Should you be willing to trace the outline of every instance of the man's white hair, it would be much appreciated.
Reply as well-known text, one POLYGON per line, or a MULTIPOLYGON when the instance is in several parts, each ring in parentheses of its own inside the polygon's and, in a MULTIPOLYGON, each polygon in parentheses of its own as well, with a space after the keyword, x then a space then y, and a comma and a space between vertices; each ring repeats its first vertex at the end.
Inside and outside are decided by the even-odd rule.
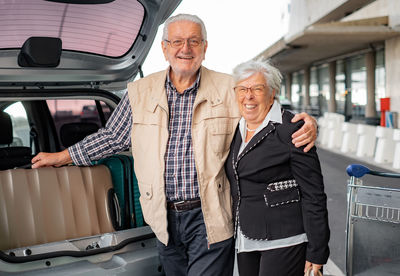
POLYGON ((203 40, 207 40, 207 34, 206 29, 204 23, 198 16, 189 14, 178 14, 178 15, 170 17, 165 21, 163 31, 162 40, 167 40, 168 38, 168 29, 170 24, 174 22, 183 21, 190 21, 200 25, 202 34, 202 38, 203 40))

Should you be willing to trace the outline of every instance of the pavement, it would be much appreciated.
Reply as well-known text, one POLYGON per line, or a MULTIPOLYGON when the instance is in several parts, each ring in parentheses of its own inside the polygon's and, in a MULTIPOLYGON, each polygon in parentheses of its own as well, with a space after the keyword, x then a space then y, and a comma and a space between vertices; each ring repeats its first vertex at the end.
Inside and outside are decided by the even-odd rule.
MULTIPOLYGON (((324 265, 324 276, 344 276, 344 274, 334 262, 330 259, 328 259, 328 261, 326 265, 324 265)), ((237 268, 236 255, 235 257, 235 261, 234 274, 232 275, 236 276, 239 276, 237 268)))
POLYGON ((375 162, 374 158, 370 157, 361 157, 357 156, 355 152, 343 152, 338 149, 334 148, 332 149, 317 143, 317 147, 341 155, 345 156, 349 158, 362 160, 363 163, 366 163, 373 167, 377 167, 382 171, 388 171, 398 173, 400 173, 400 169, 395 169, 392 165, 392 163, 379 163, 375 162))
POLYGON ((328 259, 327 263, 324 267, 324 276, 343 276, 345 275, 334 262, 330 259, 328 259))

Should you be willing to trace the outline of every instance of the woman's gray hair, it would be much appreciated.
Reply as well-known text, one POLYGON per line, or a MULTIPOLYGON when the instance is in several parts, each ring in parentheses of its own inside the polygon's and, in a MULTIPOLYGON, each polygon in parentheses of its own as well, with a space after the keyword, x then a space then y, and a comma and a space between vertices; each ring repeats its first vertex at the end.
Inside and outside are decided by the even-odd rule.
POLYGON ((162 40, 167 40, 168 38, 168 29, 170 24, 174 22, 183 21, 190 21, 200 25, 202 34, 202 38, 203 40, 207 40, 207 34, 206 29, 204 23, 198 16, 189 14, 178 14, 178 15, 170 17, 165 21, 163 31, 162 40))
POLYGON ((236 66, 233 70, 233 76, 235 83, 237 83, 257 73, 262 73, 264 76, 270 91, 271 92, 274 90, 276 94, 274 95, 278 95, 281 87, 282 76, 279 70, 270 63, 270 60, 256 59, 258 60, 250 60, 246 62, 240 64, 236 66))

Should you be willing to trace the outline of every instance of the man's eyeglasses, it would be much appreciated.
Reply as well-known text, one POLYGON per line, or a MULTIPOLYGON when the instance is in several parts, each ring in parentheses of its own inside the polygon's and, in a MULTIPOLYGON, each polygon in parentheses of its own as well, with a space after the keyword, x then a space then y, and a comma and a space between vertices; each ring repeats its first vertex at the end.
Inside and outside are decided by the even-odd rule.
POLYGON ((258 96, 262 95, 265 91, 266 86, 263 84, 258 84, 250 87, 240 86, 238 86, 234 87, 234 92, 238 94, 238 96, 242 97, 246 95, 248 90, 250 90, 252 94, 258 96))
POLYGON ((194 48, 199 46, 204 40, 202 39, 192 38, 188 38, 190 39, 178 39, 170 41, 171 40, 163 40, 168 43, 169 43, 171 47, 176 48, 182 48, 186 41, 188 44, 188 46, 194 48))

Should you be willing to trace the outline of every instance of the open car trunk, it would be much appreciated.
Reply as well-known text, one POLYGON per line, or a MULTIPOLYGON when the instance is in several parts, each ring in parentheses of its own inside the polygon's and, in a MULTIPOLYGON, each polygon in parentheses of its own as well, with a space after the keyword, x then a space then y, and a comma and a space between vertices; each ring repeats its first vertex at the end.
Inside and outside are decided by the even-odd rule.
MULTIPOLYGON (((13 127, 19 130, 4 131, 2 140, 7 133, 14 136, 11 144, 0 146, 0 156, 3 151, 9 155, 0 159, 0 275, 9 275, 25 273, 27 275, 92 275, 96 273, 103 275, 124 273, 128 271, 137 275, 163 275, 156 247, 155 235, 146 224, 142 215, 139 200, 140 195, 133 167, 133 159, 129 151, 94 161, 92 167, 65 166, 60 168, 52 168, 30 169, 29 166, 12 164, 17 160, 29 160, 39 151, 59 151, 86 136, 89 130, 93 132, 104 125, 98 113, 96 118, 84 111, 95 109, 104 110, 103 115, 106 119, 116 106, 119 98, 109 92, 93 89, 48 89, 44 91, 38 89, 23 91, 0 89, 0 115, 9 112, 13 127), (17 124, 21 117, 15 117, 11 107, 18 104, 25 108, 27 122, 24 136, 23 128, 17 124), (19 155, 20 148, 29 148, 28 158, 19 155), (20 145, 13 145, 15 138, 29 141, 20 145), (75 114, 72 110, 77 107, 82 111, 75 114), (93 124, 96 129, 89 129, 93 124)), ((0 126, 3 130, 6 119, 1 118, 0 126)))

